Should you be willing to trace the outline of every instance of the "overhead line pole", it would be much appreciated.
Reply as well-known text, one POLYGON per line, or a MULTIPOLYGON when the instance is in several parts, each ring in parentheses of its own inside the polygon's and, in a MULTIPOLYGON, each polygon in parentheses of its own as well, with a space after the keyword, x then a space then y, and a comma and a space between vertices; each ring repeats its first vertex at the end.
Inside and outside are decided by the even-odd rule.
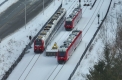
POLYGON ((26 0, 25 1, 25 30, 26 28, 26 0))
POLYGON ((44 14, 44 0, 43 1, 43 16, 44 14))

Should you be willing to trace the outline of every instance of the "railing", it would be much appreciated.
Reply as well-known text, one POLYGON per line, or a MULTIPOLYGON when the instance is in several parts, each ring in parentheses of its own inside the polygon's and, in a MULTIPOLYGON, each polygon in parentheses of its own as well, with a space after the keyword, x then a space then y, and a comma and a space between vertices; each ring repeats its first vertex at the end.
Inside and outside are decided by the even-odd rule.
POLYGON ((110 8, 112 0, 111 0, 108 8, 106 14, 98 28, 90 41, 82 55, 79 61, 70 75, 68 79, 69 80, 71 80, 72 77, 80 64, 81 61, 85 55, 88 49, 96 36, 101 27, 103 23, 106 18, 110 8))

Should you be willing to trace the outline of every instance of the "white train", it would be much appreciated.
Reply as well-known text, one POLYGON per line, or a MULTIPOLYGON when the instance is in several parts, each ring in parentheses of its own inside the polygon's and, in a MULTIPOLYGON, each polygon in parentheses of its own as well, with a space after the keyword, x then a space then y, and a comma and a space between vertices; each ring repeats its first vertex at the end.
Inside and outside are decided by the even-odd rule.
POLYGON ((34 42, 34 52, 37 53, 43 52, 53 37, 54 35, 60 27, 65 20, 66 10, 64 8, 60 8, 54 15, 47 24, 42 30, 37 37, 34 42))

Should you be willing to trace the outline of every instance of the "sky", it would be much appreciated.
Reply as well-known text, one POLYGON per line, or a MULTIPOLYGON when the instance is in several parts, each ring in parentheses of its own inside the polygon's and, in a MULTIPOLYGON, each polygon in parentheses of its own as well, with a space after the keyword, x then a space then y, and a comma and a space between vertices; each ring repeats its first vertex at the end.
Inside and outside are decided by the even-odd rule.
MULTIPOLYGON (((78 29, 83 31, 83 34, 82 41, 79 45, 76 50, 70 58, 66 63, 65 65, 58 65, 56 57, 49 57, 45 56, 45 52, 40 55, 41 54, 35 54, 33 51, 33 45, 32 43, 32 48, 27 51, 27 52, 20 63, 18 65, 12 73, 7 80, 24 80, 22 79, 31 80, 35 80, 33 79, 40 80, 47 80, 49 77, 49 80, 51 80, 55 78, 55 80, 59 80, 59 79, 63 80, 67 80, 69 76, 73 70, 78 61, 79 61, 80 57, 84 51, 89 42, 96 30, 99 25, 98 26, 98 21, 97 14, 100 13, 100 23, 103 18, 107 10, 108 5, 110 1, 110 0, 104 1, 106 0, 97 0, 97 1, 93 9, 90 10, 91 7, 90 6, 86 7, 83 6, 84 3, 87 3, 82 0, 81 1, 82 13, 82 17, 81 19, 74 29, 78 29), (56 75, 57 73, 57 77, 56 75)), ((29 42, 30 41, 28 37, 29 36, 31 35, 33 38, 42 27, 50 17, 55 11, 60 4, 61 4, 61 0, 56 0, 56 2, 49 5, 49 7, 46 7, 43 15, 43 12, 38 13, 40 14, 38 15, 29 22, 26 24, 26 28, 25 30, 25 26, 18 30, 14 33, 5 38, 5 39, 1 41, 0 48, 0 58, 1 65, 0 63, 0 77, 1 79, 4 73, 5 73, 18 57, 21 53, 24 48, 29 42), (17 35, 19 34, 20 36, 18 37, 17 35), (49 12, 50 10, 50 14, 49 12)), ((91 67, 98 61, 99 57, 99 56, 103 55, 99 52, 101 52, 104 50, 102 49, 104 46, 102 42, 103 42, 101 38, 99 40, 99 35, 100 33, 99 32, 93 43, 92 44, 93 46, 91 51, 87 51, 87 53, 86 55, 81 62, 75 74, 72 78, 72 80, 85 80, 83 76, 81 76, 89 73, 89 68, 91 67)), ((67 32, 62 25, 58 32, 54 37, 50 44, 55 44, 53 43, 56 42, 57 42, 58 46, 65 40, 71 32, 67 32)), ((66 17, 67 16, 68 16, 78 4, 78 0, 63 0, 63 9, 64 7, 67 11, 66 17)), ((13 0, 10 2, 6 2, 5 5, 1 6, 3 8, 0 10, 1 12, 3 11, 10 5, 11 5, 17 1, 18 0, 13 0)), ((111 10, 115 15, 117 9, 113 8, 111 10)), ((93 3, 93 0, 92 1, 91 3, 93 3)), ((48 46, 51 47, 50 45, 48 46)))

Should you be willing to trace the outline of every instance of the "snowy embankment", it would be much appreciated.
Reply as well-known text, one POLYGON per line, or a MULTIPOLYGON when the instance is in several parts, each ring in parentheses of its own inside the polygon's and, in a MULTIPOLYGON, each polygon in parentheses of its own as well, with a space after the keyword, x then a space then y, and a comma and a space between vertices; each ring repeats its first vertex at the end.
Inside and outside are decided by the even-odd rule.
MULTIPOLYGON (((55 1, 56 4, 52 3, 53 4, 49 5, 51 7, 47 7, 44 9, 47 9, 43 12, 40 12, 40 15, 38 15, 34 18, 28 23, 26 25, 26 29, 24 25, 21 29, 20 29, 15 32, 15 33, 10 35, 1 41, 0 46, 0 70, 1 68, 0 73, 0 80, 2 77, 9 68, 15 61, 21 53, 25 47, 29 42, 30 41, 28 37, 29 36, 30 36, 34 37, 43 26, 49 18, 53 15, 56 10, 57 10, 58 6, 60 6, 61 2, 59 1, 55 1), (48 13, 49 13, 50 10, 50 14, 45 14, 48 13), (53 7, 53 11, 52 9, 53 7)), ((8 5, 13 2, 14 4, 14 0, 10 0, 12 2, 8 2, 8 5)), ((16 1, 18 0, 15 0, 16 1)))
POLYGON ((89 74, 89 69, 92 68, 93 68, 94 64, 95 64, 99 61, 98 60, 103 58, 103 54, 104 46, 106 42, 113 43, 114 43, 116 35, 117 23, 117 19, 118 15, 116 14, 121 13, 122 15, 121 9, 122 11, 122 1, 118 0, 119 1, 113 0, 112 4, 107 17, 100 30, 96 37, 92 43, 92 44, 84 57, 80 64, 80 65, 72 78, 72 80, 86 80, 86 74, 89 74))

